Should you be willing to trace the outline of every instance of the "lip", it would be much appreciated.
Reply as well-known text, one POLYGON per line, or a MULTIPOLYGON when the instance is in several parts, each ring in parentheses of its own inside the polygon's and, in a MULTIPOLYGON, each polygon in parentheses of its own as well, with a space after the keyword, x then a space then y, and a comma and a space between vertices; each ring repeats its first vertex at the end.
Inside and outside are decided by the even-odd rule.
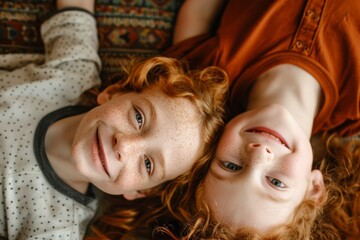
POLYGON ((290 150, 289 144, 288 143, 282 135, 275 131, 271 129, 264 127, 257 127, 253 128, 246 130, 246 132, 257 133, 261 134, 264 133, 268 134, 273 137, 275 141, 279 141, 279 143, 280 143, 290 150))
POLYGON ((97 128, 96 133, 96 138, 97 150, 97 155, 104 170, 109 177, 110 177, 110 175, 108 171, 107 161, 103 146, 100 135, 99 136, 99 131, 97 128))

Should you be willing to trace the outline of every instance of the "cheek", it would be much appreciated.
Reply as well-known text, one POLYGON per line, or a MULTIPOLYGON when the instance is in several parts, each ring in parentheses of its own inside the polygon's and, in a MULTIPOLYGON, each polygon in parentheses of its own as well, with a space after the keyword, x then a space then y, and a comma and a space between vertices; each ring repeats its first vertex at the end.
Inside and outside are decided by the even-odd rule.
POLYGON ((135 167, 130 167, 135 170, 134 171, 129 169, 130 168, 123 169, 117 179, 113 186, 118 191, 122 193, 139 190, 142 189, 146 189, 148 186, 145 184, 149 182, 144 182, 143 180, 136 171, 137 171, 135 167))
POLYGON ((110 103, 106 103, 108 104, 101 105, 97 107, 90 117, 93 119, 99 119, 109 122, 114 121, 112 120, 117 119, 121 118, 120 109, 121 111, 120 107, 110 103))
POLYGON ((94 112, 93 113, 92 117, 97 118, 101 117, 104 118, 110 118, 120 117, 126 113, 132 108, 132 104, 131 99, 125 98, 112 98, 111 100, 103 104, 98 106, 90 111, 94 112))
POLYGON ((73 151, 77 151, 82 150, 82 147, 86 146, 90 147, 91 141, 94 136, 93 135, 95 131, 95 124, 92 122, 87 118, 87 114, 85 114, 83 118, 81 120, 75 131, 74 139, 73 140, 72 145, 72 149, 73 151), (75 149, 73 148, 77 148, 77 150, 75 149))
POLYGON ((309 139, 305 136, 304 136, 298 140, 299 142, 297 148, 297 152, 298 156, 304 160, 305 160, 311 165, 313 161, 313 151, 312 146, 309 139))
POLYGON ((221 222, 225 223, 228 219, 229 216, 232 216, 233 212, 233 206, 237 206, 237 204, 233 204, 233 197, 231 193, 226 190, 226 186, 222 186, 216 183, 216 181, 207 180, 204 184, 204 189, 203 194, 201 199, 200 197, 200 202, 202 202, 202 199, 205 199, 205 202, 208 206, 213 215, 221 222))
POLYGON ((278 171, 283 172, 291 178, 293 183, 300 187, 302 190, 304 184, 307 184, 307 181, 310 176, 311 172, 311 165, 307 163, 307 161, 303 159, 295 157, 290 157, 280 165, 281 169, 278 171))
POLYGON ((287 160, 282 163, 281 167, 282 168, 278 170, 287 174, 292 181, 296 186, 300 186, 304 184, 307 184, 307 180, 308 180, 311 174, 311 164, 310 164, 304 159, 296 157, 289 157, 287 160))
POLYGON ((226 191, 222 191, 225 189, 220 185, 222 184, 218 184, 218 181, 211 176, 208 175, 205 180, 203 184, 203 196, 206 202, 210 207, 213 210, 217 209, 217 207, 222 205, 222 197, 220 196, 227 196, 226 191))
POLYGON ((296 159, 297 160, 295 163, 296 167, 300 168, 298 169, 303 169, 303 171, 310 173, 312 169, 313 158, 312 149, 309 147, 305 148, 298 154, 298 155, 296 159))
POLYGON ((99 106, 92 109, 88 112, 84 114, 84 116, 81 121, 77 129, 83 132, 85 131, 86 132, 88 128, 91 128, 96 125, 102 115, 102 110, 99 106))
POLYGON ((239 153, 241 147, 240 144, 239 137, 236 136, 236 134, 228 132, 224 132, 224 134, 222 135, 216 148, 216 157, 220 159, 225 159, 230 156, 237 156, 239 153))

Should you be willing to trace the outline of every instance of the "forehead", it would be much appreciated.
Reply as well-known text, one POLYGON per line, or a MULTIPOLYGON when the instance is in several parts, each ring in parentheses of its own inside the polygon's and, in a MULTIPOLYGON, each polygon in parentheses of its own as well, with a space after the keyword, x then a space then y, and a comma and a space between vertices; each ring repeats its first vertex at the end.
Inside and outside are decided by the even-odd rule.
POLYGON ((199 112, 195 106, 189 99, 182 97, 172 97, 167 95, 157 87, 154 87, 143 91, 140 95, 146 99, 150 103, 155 115, 157 121, 165 121, 168 123, 162 126, 165 128, 171 128, 179 133, 181 132, 185 132, 186 128, 191 126, 195 128, 200 128, 200 121, 201 117, 199 112))
POLYGON ((158 88, 152 88, 146 90, 141 93, 151 104, 155 115, 152 127, 152 132, 155 133, 156 138, 155 140, 160 146, 164 161, 164 166, 167 174, 166 178, 169 179, 173 178, 188 170, 199 155, 203 149, 202 136, 201 116, 194 104, 188 99, 181 97, 171 97, 166 95, 158 88))

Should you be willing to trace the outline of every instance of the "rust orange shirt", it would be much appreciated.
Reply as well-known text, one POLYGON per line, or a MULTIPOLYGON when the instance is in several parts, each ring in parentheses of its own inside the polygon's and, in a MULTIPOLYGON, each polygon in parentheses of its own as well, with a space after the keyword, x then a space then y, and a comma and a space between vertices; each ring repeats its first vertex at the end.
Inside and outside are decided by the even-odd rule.
POLYGON ((313 133, 332 129, 336 130, 342 135, 352 135, 360 132, 360 0, 278 0, 274 1, 264 0, 229 0, 215 34, 203 35, 191 38, 174 45, 165 52, 165 56, 178 57, 185 57, 194 68, 203 66, 214 65, 220 66, 227 71, 231 80, 229 107, 233 116, 243 111, 249 89, 253 81, 263 72, 279 64, 294 64, 304 69, 313 75, 321 85, 324 96, 324 101, 314 123, 313 133))

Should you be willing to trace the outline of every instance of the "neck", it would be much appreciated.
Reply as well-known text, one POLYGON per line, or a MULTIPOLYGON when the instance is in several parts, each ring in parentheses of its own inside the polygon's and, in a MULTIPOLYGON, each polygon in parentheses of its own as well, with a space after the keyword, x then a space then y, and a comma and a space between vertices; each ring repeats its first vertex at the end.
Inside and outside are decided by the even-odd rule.
POLYGON ((304 70, 293 65, 284 64, 275 67, 262 74, 255 82, 250 92, 247 109, 250 110, 272 104, 279 104, 285 107, 292 114, 304 131, 310 138, 315 117, 318 111, 321 100, 321 87, 314 77, 304 70))
POLYGON ((86 193, 88 186, 89 182, 85 178, 80 175, 72 161, 71 150, 72 143, 75 136, 76 130, 83 116, 83 114, 73 116, 64 118, 56 122, 50 126, 46 134, 45 139, 45 150, 50 163, 52 167, 58 176, 67 184, 74 189, 82 193, 86 193))

